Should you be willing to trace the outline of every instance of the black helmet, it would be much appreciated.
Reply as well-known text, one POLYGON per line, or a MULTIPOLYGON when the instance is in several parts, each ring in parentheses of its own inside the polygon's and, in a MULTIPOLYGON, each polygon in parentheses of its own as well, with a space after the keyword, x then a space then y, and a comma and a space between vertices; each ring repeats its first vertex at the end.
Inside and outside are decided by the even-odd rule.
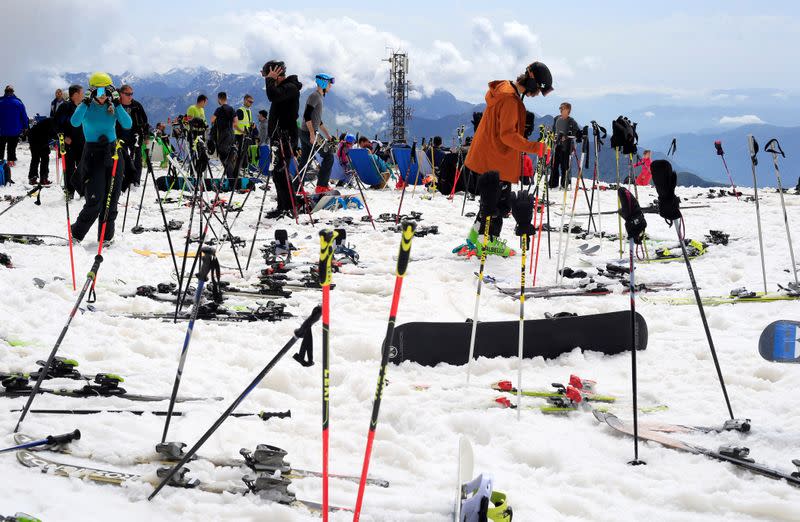
POLYGON ((266 76, 270 71, 272 69, 277 67, 283 69, 282 73, 285 73, 286 69, 284 61, 274 60, 270 60, 264 64, 261 71, 263 76, 266 76))
POLYGON ((523 85, 527 92, 540 92, 544 96, 553 91, 552 82, 552 76, 548 67, 542 63, 537 61, 530 64, 526 69, 526 73, 532 73, 534 78, 527 77, 523 83, 523 85))

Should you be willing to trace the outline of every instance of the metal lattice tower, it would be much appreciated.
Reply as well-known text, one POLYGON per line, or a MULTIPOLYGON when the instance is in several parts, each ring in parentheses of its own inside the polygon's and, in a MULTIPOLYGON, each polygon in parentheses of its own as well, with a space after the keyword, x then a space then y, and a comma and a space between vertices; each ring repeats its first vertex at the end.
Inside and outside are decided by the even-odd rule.
POLYGON ((388 94, 391 100, 390 112, 391 116, 391 134, 392 142, 405 142, 406 138, 406 120, 411 119, 411 109, 406 109, 406 102, 408 95, 410 84, 407 80, 408 66, 408 57, 406 53, 402 52, 391 51, 391 55, 387 60, 391 65, 389 82, 387 84, 388 90, 388 94))

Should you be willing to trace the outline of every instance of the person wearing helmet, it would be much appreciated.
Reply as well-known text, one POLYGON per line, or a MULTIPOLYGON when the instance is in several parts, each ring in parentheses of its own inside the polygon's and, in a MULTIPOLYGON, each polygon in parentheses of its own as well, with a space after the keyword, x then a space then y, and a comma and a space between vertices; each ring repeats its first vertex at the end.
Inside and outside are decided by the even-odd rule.
MULTIPOLYGON (((79 242, 84 238, 103 210, 108 199, 109 210, 106 223, 105 241, 111 241, 114 236, 119 196, 124 174, 124 161, 118 161, 115 173, 113 156, 115 152, 117 138, 115 126, 118 122, 122 129, 127 130, 132 127, 132 119, 121 105, 119 92, 114 88, 110 75, 99 72, 90 76, 88 89, 81 104, 76 108, 70 120, 71 125, 75 127, 82 126, 85 142, 79 169, 79 180, 74 185, 77 191, 85 196, 85 204, 71 228, 73 238, 79 242)), ((98 226, 98 241, 102 227, 98 226)))
POLYGON ((272 177, 275 183, 277 199, 277 208, 267 213, 267 217, 276 218, 293 212, 294 208, 293 199, 296 188, 289 178, 289 163, 292 161, 298 138, 298 128, 297 121, 299 113, 299 99, 302 86, 296 75, 287 76, 285 62, 273 60, 268 62, 262 67, 261 74, 265 78, 267 99, 271 102, 267 124, 272 154, 275 158, 272 177))
MULTIPOLYGON (((308 97, 303 115, 303 124, 300 131, 300 140, 302 152, 299 163, 300 167, 308 169, 307 163, 311 160, 311 151, 317 140, 317 133, 321 133, 326 141, 332 142, 332 137, 322 120, 322 115, 324 103, 324 98, 334 83, 334 77, 327 74, 322 73, 315 76, 316 88, 308 97)), ((324 193, 330 190, 328 185, 333 164, 334 153, 331 149, 332 145, 326 144, 316 150, 322 158, 317 177, 316 193, 324 193)))
MULTIPOLYGON (((490 239, 487 253, 506 257, 511 251, 499 237, 502 229, 502 218, 511 210, 508 200, 511 190, 511 185, 519 181, 522 171, 521 153, 536 154, 541 158, 545 154, 544 143, 528 141, 524 136, 526 122, 525 97, 545 96, 553 90, 551 73, 545 64, 533 61, 515 80, 498 80, 490 82, 485 98, 486 108, 478 124, 464 165, 478 176, 489 171, 499 172, 501 188, 497 209, 491 220, 490 239)), ((467 241, 480 247, 479 235, 483 233, 485 217, 478 213, 475 223, 470 229, 467 241)))

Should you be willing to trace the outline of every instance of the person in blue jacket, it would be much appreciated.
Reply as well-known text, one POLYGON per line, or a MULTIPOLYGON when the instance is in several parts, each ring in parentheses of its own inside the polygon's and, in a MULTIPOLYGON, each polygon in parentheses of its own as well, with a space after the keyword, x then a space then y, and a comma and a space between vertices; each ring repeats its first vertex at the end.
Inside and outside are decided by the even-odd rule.
POLYGON ((16 153, 16 149, 20 136, 29 126, 29 120, 24 105, 20 99, 15 96, 13 87, 9 85, 5 87, 4 94, 0 99, 0 161, 5 158, 6 148, 8 153, 8 162, 9 166, 14 166, 17 160, 16 153))
MULTIPOLYGON (((74 185, 77 191, 85 196, 85 204, 72 227, 72 235, 75 240, 81 241, 104 210, 108 197, 110 199, 104 240, 110 242, 114 236, 118 204, 124 173, 124 161, 118 161, 115 173, 113 156, 117 139, 115 128, 117 122, 122 129, 130 129, 132 125, 131 117, 120 104, 120 96, 112 84, 109 74, 97 72, 90 76, 88 89, 81 104, 77 107, 70 120, 71 125, 75 127, 82 126, 86 143, 84 148, 79 171, 80 179, 74 185)), ((98 226, 98 242, 100 238, 101 226, 98 226)))

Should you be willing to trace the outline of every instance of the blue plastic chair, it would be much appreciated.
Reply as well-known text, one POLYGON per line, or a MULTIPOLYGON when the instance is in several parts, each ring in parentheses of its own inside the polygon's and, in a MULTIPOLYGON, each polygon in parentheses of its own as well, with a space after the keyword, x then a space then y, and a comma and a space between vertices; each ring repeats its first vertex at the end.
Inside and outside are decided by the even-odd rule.
POLYGON ((367 149, 355 148, 351 148, 347 153, 351 164, 355 170, 358 176, 365 185, 370 186, 380 185, 384 182, 377 169, 374 162, 367 149))
POLYGON ((414 184, 415 180, 418 184, 422 184, 423 180, 423 175, 417 176, 418 170, 418 165, 416 161, 412 161, 409 169, 409 163, 411 160, 411 148, 405 147, 391 147, 392 155, 398 168, 400 177, 408 184, 414 184))

